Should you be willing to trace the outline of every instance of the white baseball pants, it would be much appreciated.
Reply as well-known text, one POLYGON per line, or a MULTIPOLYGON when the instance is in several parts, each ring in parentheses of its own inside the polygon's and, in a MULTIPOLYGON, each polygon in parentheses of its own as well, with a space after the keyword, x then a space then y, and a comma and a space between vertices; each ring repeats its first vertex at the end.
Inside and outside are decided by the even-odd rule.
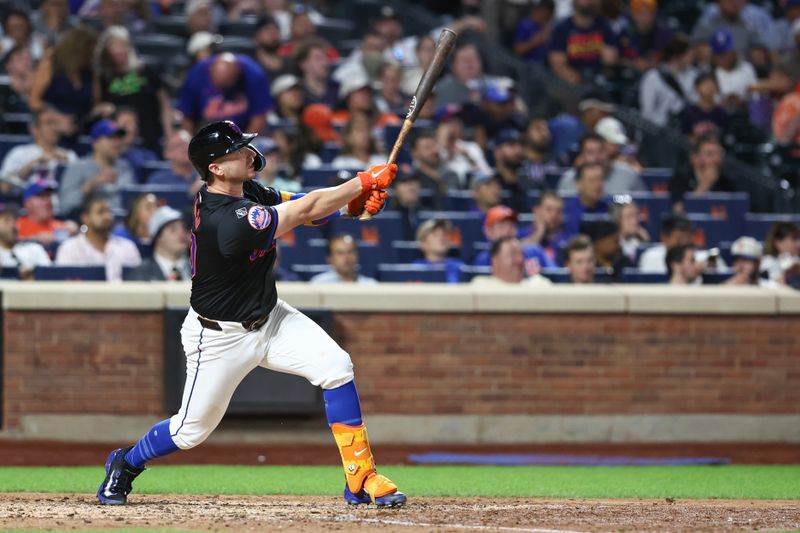
POLYGON ((311 383, 324 389, 332 389, 348 383, 354 378, 351 357, 314 321, 279 299, 264 326, 255 331, 247 331, 239 322, 219 322, 222 332, 201 326, 196 311, 190 309, 181 328, 182 343, 187 358, 186 379, 180 411, 170 419, 170 433, 176 445, 182 449, 189 449, 203 442, 221 421, 236 388, 246 375, 257 366, 306 378, 311 383))

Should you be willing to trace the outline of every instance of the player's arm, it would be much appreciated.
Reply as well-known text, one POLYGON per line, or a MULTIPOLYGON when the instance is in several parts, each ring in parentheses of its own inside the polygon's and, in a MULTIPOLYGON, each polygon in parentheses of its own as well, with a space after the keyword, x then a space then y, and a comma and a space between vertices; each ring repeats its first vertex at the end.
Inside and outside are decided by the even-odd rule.
MULTIPOLYGON (((275 234, 275 239, 300 225, 324 218, 339 210, 344 205, 369 192, 387 189, 393 180, 398 167, 394 164, 389 165, 376 165, 366 171, 358 173, 356 177, 338 186, 315 190, 293 201, 285 202, 275 206, 278 222, 275 234)), ((367 198, 366 203, 372 201, 367 198)))

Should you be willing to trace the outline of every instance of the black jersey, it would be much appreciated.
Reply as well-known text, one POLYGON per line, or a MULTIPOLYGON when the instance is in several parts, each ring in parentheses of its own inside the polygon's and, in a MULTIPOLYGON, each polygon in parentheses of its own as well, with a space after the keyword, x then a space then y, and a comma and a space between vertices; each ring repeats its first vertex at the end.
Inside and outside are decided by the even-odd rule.
POLYGON ((244 184, 244 197, 236 197, 209 192, 205 186, 198 192, 195 202, 193 228, 191 234, 191 256, 192 278, 191 306, 200 315, 206 318, 223 321, 243 321, 257 319, 269 313, 277 302, 275 282, 270 273, 276 258, 274 238, 279 216, 273 206, 281 202, 281 194, 273 188, 266 188, 255 182, 249 181, 244 184))

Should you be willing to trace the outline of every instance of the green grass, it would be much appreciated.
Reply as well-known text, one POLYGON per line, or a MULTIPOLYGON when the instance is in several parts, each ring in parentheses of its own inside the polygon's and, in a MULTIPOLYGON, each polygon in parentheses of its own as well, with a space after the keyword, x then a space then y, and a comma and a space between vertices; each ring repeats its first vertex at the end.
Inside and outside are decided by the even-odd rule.
MULTIPOLYGON (((768 466, 734 465, 729 466, 635 467, 576 467, 406 466, 381 467, 381 472, 389 476, 408 494, 414 496, 554 497, 561 498, 665 498, 800 499, 800 466, 768 466)), ((250 494, 255 495, 284 494, 339 495, 343 482, 342 468, 331 466, 155 466, 137 479, 135 487, 137 493, 190 494, 250 494)), ((103 477, 102 467, 2 467, 0 471, 0 492, 61 492, 94 493, 103 477)))

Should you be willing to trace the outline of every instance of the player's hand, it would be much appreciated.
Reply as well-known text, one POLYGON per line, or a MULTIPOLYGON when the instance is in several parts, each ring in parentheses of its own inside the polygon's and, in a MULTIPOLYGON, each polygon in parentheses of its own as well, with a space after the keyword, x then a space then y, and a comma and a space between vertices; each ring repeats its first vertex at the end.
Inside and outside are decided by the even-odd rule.
POLYGON ((380 190, 389 188, 395 177, 398 168, 396 164, 384 164, 376 165, 365 171, 360 172, 357 174, 361 181, 362 191, 380 190))
POLYGON ((388 192, 381 190, 377 190, 369 192, 369 196, 365 203, 364 210, 373 216, 384 210, 386 200, 389 196, 388 192))

